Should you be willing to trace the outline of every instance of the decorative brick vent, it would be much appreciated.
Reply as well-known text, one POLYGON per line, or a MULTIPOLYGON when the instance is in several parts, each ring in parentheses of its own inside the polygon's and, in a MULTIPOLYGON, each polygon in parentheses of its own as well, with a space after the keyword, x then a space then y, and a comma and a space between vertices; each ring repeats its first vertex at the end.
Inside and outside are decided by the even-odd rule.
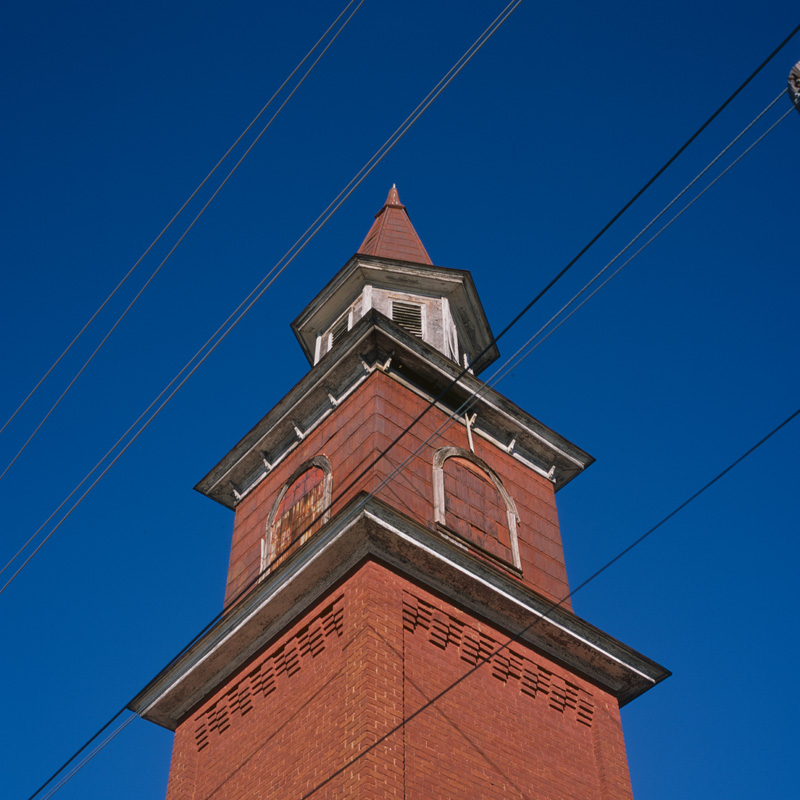
POLYGON ((293 636, 259 661, 246 675, 196 718, 195 739, 198 752, 208 746, 211 735, 222 735, 238 718, 246 715, 275 691, 279 682, 295 676, 309 659, 317 656, 325 650, 329 638, 334 636, 338 639, 342 635, 343 619, 342 596, 339 596, 293 636))
POLYGON ((521 693, 538 701, 547 701, 549 708, 571 717, 580 724, 591 727, 594 710, 594 704, 591 694, 509 647, 502 647, 502 643, 460 620, 447 614, 409 593, 404 593, 403 608, 404 631, 414 634, 420 629, 426 632, 428 640, 431 644, 443 650, 453 647, 457 650, 461 659, 473 667, 484 661, 494 678, 506 684, 518 686, 521 693))

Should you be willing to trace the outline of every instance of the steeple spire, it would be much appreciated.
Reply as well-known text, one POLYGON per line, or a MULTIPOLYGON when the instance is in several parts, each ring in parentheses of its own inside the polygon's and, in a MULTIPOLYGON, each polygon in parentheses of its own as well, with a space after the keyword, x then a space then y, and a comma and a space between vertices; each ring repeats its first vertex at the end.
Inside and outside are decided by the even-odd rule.
POLYGON ((375 215, 375 221, 357 252, 366 255, 370 255, 430 265, 433 263, 412 224, 405 207, 400 201, 396 185, 392 185, 383 208, 375 215))
POLYGON ((376 800, 392 797, 452 797, 464 795, 494 800, 523 795, 548 800, 633 800, 618 708, 668 676, 668 671, 575 615, 571 607, 554 494, 594 459, 474 376, 500 355, 469 272, 432 265, 393 187, 363 247, 333 277, 291 325, 313 367, 196 487, 235 513, 226 597, 228 609, 129 704, 134 713, 176 731, 167 800, 214 796, 215 800, 290 800, 322 794, 376 800), (442 724, 425 698, 442 698, 446 686, 446 711, 459 725, 442 724), (405 437, 426 444, 409 456, 389 449, 405 437), (389 484, 402 457, 404 474, 389 484))

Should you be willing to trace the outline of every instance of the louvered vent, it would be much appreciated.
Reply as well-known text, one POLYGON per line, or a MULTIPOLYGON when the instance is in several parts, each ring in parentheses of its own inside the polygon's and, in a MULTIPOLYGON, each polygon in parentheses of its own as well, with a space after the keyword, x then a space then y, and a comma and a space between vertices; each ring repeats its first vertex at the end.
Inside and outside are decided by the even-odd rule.
POLYGON ((423 337, 422 324, 422 307, 419 305, 396 301, 392 303, 392 320, 409 333, 419 338, 423 337))
POLYGON ((347 333, 348 329, 349 314, 345 314, 341 319, 337 321, 331 329, 328 338, 328 351, 347 333))

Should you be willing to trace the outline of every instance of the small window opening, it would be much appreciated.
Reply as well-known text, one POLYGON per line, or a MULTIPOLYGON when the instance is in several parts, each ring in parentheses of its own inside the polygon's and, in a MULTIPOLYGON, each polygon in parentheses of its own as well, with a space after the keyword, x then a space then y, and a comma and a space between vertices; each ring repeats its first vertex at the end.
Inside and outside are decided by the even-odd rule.
POLYGON ((409 333, 419 338, 423 337, 422 320, 422 308, 420 305, 402 302, 393 301, 392 306, 392 320, 409 333))

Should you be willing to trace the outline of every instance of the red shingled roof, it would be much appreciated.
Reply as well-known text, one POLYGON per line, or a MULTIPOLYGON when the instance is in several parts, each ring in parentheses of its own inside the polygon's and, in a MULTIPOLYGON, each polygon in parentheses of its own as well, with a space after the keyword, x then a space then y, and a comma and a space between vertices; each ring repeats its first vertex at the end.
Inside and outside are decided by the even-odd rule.
POLYGON ((359 249, 358 253, 432 265, 432 261, 414 228, 407 213, 405 206, 400 202, 396 186, 393 186, 383 207, 376 215, 375 221, 359 249))

